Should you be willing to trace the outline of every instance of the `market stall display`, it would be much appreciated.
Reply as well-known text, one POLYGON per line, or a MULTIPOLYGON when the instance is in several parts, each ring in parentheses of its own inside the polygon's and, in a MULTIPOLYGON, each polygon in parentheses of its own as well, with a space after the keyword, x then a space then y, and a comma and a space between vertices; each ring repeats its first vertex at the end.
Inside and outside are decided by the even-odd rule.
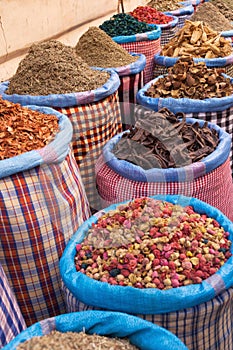
POLYGON ((86 64, 81 57, 77 56, 75 49, 65 45, 55 40, 52 40, 32 45, 32 46, 25 58, 21 61, 15 75, 7 82, 0 83, 0 93, 4 99, 24 105, 32 104, 40 106, 46 106, 51 107, 68 116, 73 126, 73 130, 72 145, 75 159, 79 167, 82 179, 90 206, 95 209, 98 209, 98 195, 96 191, 95 180, 93 169, 96 160, 100 154, 103 146, 106 141, 122 130, 118 91, 120 80, 118 74, 113 70, 98 68, 93 69, 86 64))

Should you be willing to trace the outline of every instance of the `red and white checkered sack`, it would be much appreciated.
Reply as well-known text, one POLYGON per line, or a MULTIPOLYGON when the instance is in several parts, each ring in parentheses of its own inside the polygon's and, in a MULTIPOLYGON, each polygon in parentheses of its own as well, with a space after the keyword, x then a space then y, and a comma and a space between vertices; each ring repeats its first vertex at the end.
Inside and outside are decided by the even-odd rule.
POLYGON ((21 155, 0 161, 0 196, 1 200, 0 221, 0 260, 12 289, 16 297, 27 326, 47 317, 51 317, 66 312, 65 306, 60 287, 59 260, 68 241, 78 228, 90 215, 90 209, 78 167, 70 147, 72 136, 72 126, 67 117, 50 108, 34 107, 40 111, 45 110, 50 114, 58 115, 60 129, 54 140, 44 147, 38 150, 27 152, 21 155))
POLYGON ((26 325, 18 304, 16 300, 15 296, 9 284, 3 268, 0 263, 0 293, 1 297, 0 306, 0 349, 6 345, 15 337, 25 329, 26 329, 26 325))

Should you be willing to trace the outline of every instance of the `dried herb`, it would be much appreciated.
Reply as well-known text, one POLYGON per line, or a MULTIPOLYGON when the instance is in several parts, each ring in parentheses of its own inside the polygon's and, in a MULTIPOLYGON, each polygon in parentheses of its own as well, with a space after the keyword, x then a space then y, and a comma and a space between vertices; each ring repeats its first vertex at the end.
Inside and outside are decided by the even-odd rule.
POLYGON ((91 335, 81 332, 77 333, 73 332, 65 332, 53 331, 46 335, 40 336, 36 336, 22 343, 17 346, 17 350, 68 350, 91 350, 95 349, 102 350, 135 350, 139 348, 129 343, 128 339, 112 338, 95 334, 91 335))
POLYGON ((232 26, 230 22, 219 10, 219 9, 210 2, 206 2, 199 6, 198 5, 197 11, 192 15, 193 16, 189 19, 194 22, 196 21, 200 21, 204 22, 205 25, 209 26, 212 30, 221 32, 224 31, 232 30, 233 28, 233 24, 232 26))
POLYGON ((125 160, 141 167, 146 170, 154 168, 177 168, 185 166, 201 160, 215 150, 219 142, 217 131, 208 127, 207 122, 201 127, 197 122, 193 124, 187 124, 184 113, 177 113, 175 116, 169 109, 164 108, 157 112, 146 112, 143 118, 139 118, 135 126, 130 129, 129 132, 125 133, 113 149, 113 153, 118 159, 125 160))
POLYGON ((233 53, 231 42, 223 37, 218 32, 214 31, 206 25, 201 21, 193 22, 186 19, 184 27, 179 30, 175 36, 166 44, 164 46, 161 53, 164 56, 175 57, 186 56, 195 57, 210 58, 225 57, 233 53))
POLYGON ((130 64, 134 62, 138 59, 138 56, 132 56, 122 47, 119 44, 115 43, 111 37, 98 27, 90 27, 80 38, 75 48, 78 55, 90 66, 105 67, 103 68, 112 67, 119 67, 124 66, 130 64))
POLYGON ((178 60, 174 66, 168 68, 168 74, 156 80, 145 93, 145 95, 155 98, 168 98, 166 97, 181 98, 186 97, 192 99, 197 99, 201 100, 215 97, 219 98, 229 96, 233 94, 233 86, 230 79, 225 77, 220 73, 223 71, 218 68, 207 68, 205 62, 194 63, 193 59, 188 57, 186 58, 183 57, 178 60))
POLYGON ((16 104, 0 99, 0 160, 7 159, 32 150, 40 149, 52 141, 59 129, 58 118, 54 115, 45 114, 23 107, 19 104, 16 104))
POLYGON ((65 45, 55 40, 52 40, 37 44, 33 44, 25 58, 21 61, 15 74, 10 80, 8 89, 6 91, 7 94, 18 94, 22 95, 26 94, 33 95, 39 95, 60 94, 93 90, 105 84, 109 77, 109 73, 92 69, 84 62, 82 58, 77 55, 74 48, 65 45))
POLYGON ((147 6, 150 6, 158 10, 163 12, 166 11, 171 11, 176 10, 183 6, 184 5, 181 5, 179 1, 173 0, 152 0, 147 3, 147 6))

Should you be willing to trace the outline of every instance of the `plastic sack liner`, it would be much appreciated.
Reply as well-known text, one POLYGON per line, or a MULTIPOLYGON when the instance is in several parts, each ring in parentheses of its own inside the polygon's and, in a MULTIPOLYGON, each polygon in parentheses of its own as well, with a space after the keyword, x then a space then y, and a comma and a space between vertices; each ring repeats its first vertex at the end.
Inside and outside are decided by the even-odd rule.
POLYGON ((63 94, 55 94, 35 96, 31 95, 24 95, 14 94, 10 95, 5 93, 5 91, 9 85, 8 81, 0 84, 0 94, 2 98, 10 101, 15 103, 19 103, 22 105, 32 105, 54 107, 68 107, 83 104, 91 103, 102 99, 110 95, 115 92, 118 88, 120 84, 119 78, 116 72, 110 69, 99 68, 95 67, 94 69, 98 70, 107 71, 110 73, 110 77, 104 85, 94 90, 87 91, 83 92, 79 92, 63 94))
POLYGON ((146 56, 140 53, 134 53, 130 52, 130 55, 134 56, 132 57, 138 56, 138 59, 134 62, 128 65, 120 67, 114 67, 110 68, 117 72, 120 77, 127 76, 132 74, 136 74, 141 72, 145 68, 146 62, 146 56))
POLYGON ((175 349, 184 350, 188 350, 187 348, 175 335, 163 328, 154 324, 131 315, 118 312, 98 311, 87 311, 83 312, 79 312, 62 315, 42 321, 31 326, 20 334, 2 350, 15 350, 19 344, 36 336, 42 336, 49 333, 54 330, 64 333, 65 332, 81 332, 85 331, 85 333, 118 338, 127 338, 133 344, 142 350, 171 350, 175 349))
POLYGON ((72 124, 66 116, 48 107, 26 106, 31 109, 38 111, 42 113, 56 115, 59 120, 59 131, 53 140, 49 144, 42 148, 38 150, 33 150, 29 152, 24 153, 17 156, 6 159, 0 161, 0 179, 22 171, 29 170, 37 166, 45 164, 53 164, 59 163, 63 161, 67 155, 70 149, 69 145, 71 141, 73 132, 72 124))
MULTIPOLYGON (((109 310, 125 312, 135 314, 160 314, 180 310, 194 306, 210 300, 233 285, 233 271, 232 269, 233 257, 230 257, 228 261, 219 269, 219 271, 198 285, 190 285, 163 291, 156 289, 151 289, 143 290, 127 286, 128 287, 115 286, 94 280, 83 274, 76 271, 74 260, 76 253, 76 244, 81 243, 85 237, 89 228, 91 228, 92 223, 97 222, 97 216, 92 216, 80 227, 70 240, 64 251, 59 264, 62 281, 75 298, 86 304, 109 310)), ((181 196, 160 195, 151 197, 153 198, 166 201, 184 206, 189 205, 193 207, 196 212, 204 214, 215 219, 225 230, 229 232, 229 238, 232 242, 233 236, 233 223, 217 209, 195 198, 181 196)), ((116 208, 120 203, 111 206, 103 210, 102 214, 116 208)), ((231 252, 233 252, 233 246, 231 246, 231 252)))
MULTIPOLYGON (((223 111, 233 106, 233 95, 225 97, 219 98, 212 98, 201 100, 192 99, 186 98, 181 98, 177 99, 169 97, 167 98, 153 98, 145 95, 145 93, 149 88, 153 84, 160 78, 164 76, 159 76, 154 79, 145 85, 137 94, 137 102, 143 106, 151 109, 157 111, 162 108, 165 107, 174 113, 181 112, 185 113, 206 112, 210 112, 223 111)), ((226 77, 231 79, 231 83, 233 84, 233 79, 225 74, 226 77)))
POLYGON ((72 137, 72 125, 67 117, 50 108, 34 106, 27 107, 48 114, 54 114, 59 120, 60 129, 53 141, 39 150, 27 152, 21 155, 0 161, 0 195, 1 199, 0 232, 0 260, 18 303, 26 323, 29 325, 39 320, 65 312, 65 304, 61 293, 58 263, 67 242, 82 222, 90 216, 90 210, 78 167, 70 148, 70 144, 72 137))
POLYGON ((142 33, 136 33, 135 35, 117 36, 111 38, 115 41, 115 42, 119 44, 126 43, 144 41, 148 41, 159 39, 161 35, 161 29, 156 25, 151 25, 151 31, 142 33))
POLYGON ((190 19, 194 12, 194 8, 191 3, 189 5, 181 7, 181 8, 171 11, 169 11, 163 12, 168 15, 172 15, 178 17, 178 22, 177 26, 180 28, 182 28, 184 26, 185 20, 190 19))
MULTIPOLYGON (((139 166, 133 164, 124 160, 119 160, 112 152, 114 147, 122 137, 123 133, 117 135, 106 144, 103 149, 103 154, 104 162, 113 170, 125 178, 136 181, 145 182, 156 182, 179 181, 189 181, 206 174, 210 172, 225 162, 229 157, 231 145, 231 136, 228 134, 218 126, 212 123, 208 123, 208 128, 218 130, 219 140, 219 144, 215 151, 200 161, 184 167, 178 168, 172 168, 164 169, 156 168, 145 170, 139 166)), ((204 125, 205 121, 191 118, 186 118, 186 123, 193 124, 198 122, 201 127, 204 125)))
POLYGON ((0 349, 7 344, 26 328, 26 324, 22 315, 14 294, 12 290, 9 285, 7 278, 0 263, 0 293, 1 297, 0 308, 0 349))

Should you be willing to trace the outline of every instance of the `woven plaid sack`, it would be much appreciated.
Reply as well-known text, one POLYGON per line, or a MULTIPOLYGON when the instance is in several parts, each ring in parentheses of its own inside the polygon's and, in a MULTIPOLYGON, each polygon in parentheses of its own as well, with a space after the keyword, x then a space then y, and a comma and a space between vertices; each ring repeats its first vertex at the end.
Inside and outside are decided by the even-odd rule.
POLYGON ((120 104, 121 118, 123 129, 128 128, 128 126, 134 123, 134 105, 136 102, 136 96, 138 91, 144 86, 143 75, 143 71, 145 67, 146 63, 146 59, 145 55, 137 53, 129 53, 133 56, 138 56, 138 60, 128 65, 124 66, 115 68, 111 68, 116 71, 119 76, 120 80, 120 85, 118 89, 119 101, 120 104))
POLYGON ((102 311, 88 311, 84 312, 79 312, 62 315, 44 320, 33 325, 19 335, 2 350, 16 350, 18 345, 36 336, 42 336, 50 333, 55 330, 56 330, 62 333, 67 332, 74 332, 76 333, 85 331, 86 334, 96 334, 109 337, 122 338, 126 338, 139 349, 144 350, 155 350, 155 345, 156 343, 156 350, 172 350, 175 348, 181 350, 188 350, 186 346, 174 335, 163 328, 134 316, 118 312, 102 311))
POLYGON ((101 152, 103 145, 116 134, 122 130, 121 117, 118 94, 118 89, 120 85, 120 80, 118 75, 114 70, 110 69, 94 68, 98 70, 108 71, 110 76, 106 83, 101 87, 94 90, 84 92, 64 94, 41 96, 17 95, 7 95, 4 92, 8 85, 8 81, 0 85, 0 94, 5 99, 25 105, 30 103, 35 105, 52 107, 67 116, 68 116, 73 126, 73 136, 72 143, 75 159, 79 167, 86 194, 91 207, 95 209, 99 209, 99 198, 96 187, 94 168, 95 163, 101 152))
POLYGON ((189 5, 184 5, 184 6, 176 10, 164 12, 164 13, 168 15, 172 15, 178 17, 178 21, 177 26, 178 28, 182 28, 184 26, 185 22, 185 21, 190 19, 194 12, 194 8, 192 4, 187 4, 189 5))
MULTIPOLYGON (((175 195, 179 194, 197 198, 206 202, 222 211, 228 217, 233 221, 233 188, 229 156, 231 144, 231 136, 214 123, 208 123, 209 128, 217 130, 219 137, 219 144, 214 152, 202 160, 183 167, 163 169, 157 168, 145 170, 138 166, 126 161, 117 159, 112 150, 119 141, 124 133, 117 135, 105 145, 101 156, 98 160, 95 168, 97 185, 99 194, 102 200, 102 208, 111 204, 143 196, 149 196, 159 194, 170 194, 175 195)), ((205 122, 199 119, 187 118, 186 121, 191 124, 197 122, 202 126, 205 122)))
MULTIPOLYGON (((195 58, 194 56, 193 60, 195 63, 200 62, 205 62, 206 66, 209 68, 219 68, 224 71, 224 73, 228 75, 229 77, 233 78, 233 54, 230 55, 225 57, 224 57, 208 59, 202 58, 195 58)), ((174 57, 162 56, 158 52, 154 57, 154 78, 168 73, 168 68, 174 66, 174 64, 178 61, 179 57, 174 57)))
POLYGON ((142 33, 128 36, 118 36, 112 38, 115 42, 119 44, 130 53, 131 52, 144 54, 146 58, 146 64, 144 70, 144 83, 146 83, 153 79, 154 60, 153 56, 161 50, 161 29, 157 26, 151 26, 152 29, 151 32, 142 33))
POLYGON ((0 296, 1 294, 0 303, 0 348, 4 347, 7 344, 20 333, 25 329, 26 329, 26 325, 18 304, 16 300, 15 296, 10 286, 2 266, 0 265, 0 296))
MULTIPOLYGON (((82 225, 69 242, 60 261, 60 268, 63 285, 63 291, 69 312, 99 309, 126 312, 160 325, 178 336, 190 350, 221 350, 232 349, 233 344, 232 331, 233 322, 232 318, 233 304, 233 282, 232 257, 224 264, 218 272, 200 284, 191 285, 162 291, 157 289, 139 289, 131 287, 116 286, 94 280, 75 270, 74 259, 76 252, 76 244, 81 243, 93 222, 97 222, 98 218, 105 213, 116 208, 119 203, 105 209, 93 216, 82 225)), ((195 198, 168 195, 164 196, 160 195, 152 197, 182 205, 192 205, 195 211, 216 219, 223 228, 230 233, 230 239, 233 240, 233 223, 228 219, 217 209, 195 198)))
POLYGON ((157 24, 158 28, 159 26, 161 30, 161 36, 160 41, 161 47, 162 47, 174 37, 176 33, 179 29, 178 25, 177 27, 178 21, 178 17, 169 15, 167 15, 171 20, 169 23, 165 24, 157 24))
POLYGON ((41 149, 25 153, 15 157, 0 161, 0 194, 1 200, 0 223, 0 260, 17 300, 27 325, 31 324, 39 320, 66 312, 65 306, 60 289, 60 281, 58 263, 67 242, 77 229, 90 215, 89 205, 82 182, 79 170, 70 148, 72 136, 72 125, 67 117, 50 108, 43 107, 27 106, 43 113, 56 115, 59 119, 59 125, 60 129, 53 141, 41 149))
MULTIPOLYGON (((149 98, 144 94, 148 89, 159 77, 157 77, 149 83, 144 86, 137 94, 137 102, 141 105, 152 110, 157 111, 162 108, 165 107, 174 113, 183 112, 187 117, 196 118, 210 122, 216 124, 228 133, 232 137, 231 143, 230 160, 232 172, 233 174, 233 95, 221 98, 211 98, 203 100, 199 100, 184 98, 177 99, 173 98, 149 98)), ((231 77, 227 77, 231 79, 233 85, 233 80, 231 77)))

